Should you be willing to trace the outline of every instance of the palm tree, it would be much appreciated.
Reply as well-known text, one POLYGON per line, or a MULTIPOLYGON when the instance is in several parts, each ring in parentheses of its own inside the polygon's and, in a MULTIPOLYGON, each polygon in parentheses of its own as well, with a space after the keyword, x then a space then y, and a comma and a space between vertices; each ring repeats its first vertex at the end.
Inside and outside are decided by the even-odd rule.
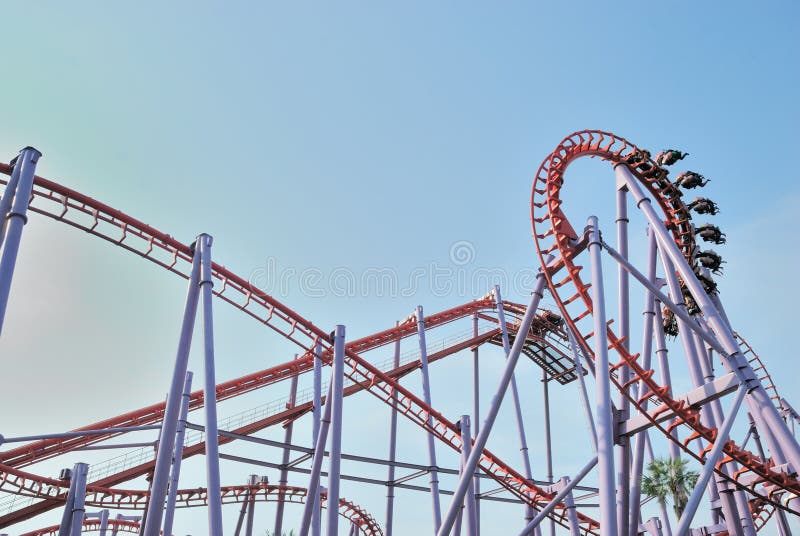
POLYGON ((690 495, 695 486, 699 476, 699 472, 687 470, 687 460, 655 459, 648 465, 647 472, 641 479, 641 489, 644 494, 656 498, 663 506, 669 498, 673 503, 673 509, 677 517, 680 518, 690 495))

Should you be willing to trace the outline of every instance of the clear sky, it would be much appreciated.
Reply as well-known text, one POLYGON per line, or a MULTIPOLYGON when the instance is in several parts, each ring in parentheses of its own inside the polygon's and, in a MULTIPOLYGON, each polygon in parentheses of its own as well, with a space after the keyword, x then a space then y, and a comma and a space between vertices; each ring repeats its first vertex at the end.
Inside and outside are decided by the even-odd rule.
MULTIPOLYGON (((542 159, 569 133, 586 127, 612 131, 654 151, 673 145, 692 154, 686 165, 713 179, 705 193, 723 208, 716 220, 730 241, 718 249, 728 262, 720 285, 729 316, 767 362, 785 396, 800 407, 794 354, 797 248, 795 223, 800 194, 795 156, 799 142, 797 4, 783 1, 766 3, 725 2, 617 3, 305 2, 25 3, 4 6, 1 158, 10 160, 23 145, 34 145, 44 153, 38 173, 106 202, 187 242, 201 231, 213 234, 215 260, 270 287, 281 300, 322 326, 345 323, 352 338, 388 327, 421 303, 429 313, 484 295, 488 288, 431 288, 431 265, 465 269, 470 278, 480 269, 513 274, 537 267, 531 238, 528 204, 532 177, 542 159), (418 281, 409 292, 389 297, 366 289, 348 297, 334 291, 341 270, 394 269, 400 283, 418 281), (293 274, 318 269, 323 281, 309 290, 293 274), (467 242, 469 261, 458 265, 450 254, 456 243, 467 242), (276 288, 270 274, 284 274, 288 285, 276 288)), ((67 429, 159 400, 168 386, 185 285, 179 279, 82 234, 33 215, 25 234, 0 352, 3 362, 0 433, 7 436, 67 429)), ((219 380, 289 359, 294 350, 220 303, 218 309, 219 380)), ((567 203, 578 214, 597 213, 611 226, 610 206, 577 185, 567 203)), ((403 515, 403 534, 430 524, 425 501, 421 513, 403 515)), ((442 376, 436 392, 459 412, 459 391, 442 376)), ((612 180, 610 170, 597 163, 575 169, 579 176, 612 180)), ((382 488, 353 499, 371 506, 382 521, 382 488)), ((182 531, 203 534, 202 513, 180 517, 182 531)), ((556 468, 560 474, 574 473, 583 463, 577 450, 556 468)), ((250 468, 232 467, 226 483, 242 482, 250 468)), ((581 419, 569 405, 555 408, 562 419, 581 419)), ((505 297, 520 302, 528 289, 511 287, 505 297)), ((280 386, 254 403, 285 395, 286 386, 280 386)), ((201 484, 200 465, 187 478, 187 486, 201 484)), ((409 448, 407 459, 423 460, 422 451, 409 448)), ((377 409, 365 415, 384 427, 377 409)), ((191 364, 201 378, 198 355, 191 364)), ((357 439, 344 446, 357 451, 357 439)))

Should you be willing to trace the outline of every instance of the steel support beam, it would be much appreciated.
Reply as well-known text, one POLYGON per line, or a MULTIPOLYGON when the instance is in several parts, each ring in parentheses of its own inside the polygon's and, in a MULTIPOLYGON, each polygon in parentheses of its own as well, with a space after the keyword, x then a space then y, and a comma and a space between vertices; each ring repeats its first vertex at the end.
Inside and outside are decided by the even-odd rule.
MULTIPOLYGON (((397 427, 397 395, 393 392, 390 410, 390 427, 389 450, 389 458, 390 463, 388 467, 387 482, 387 496, 386 511, 385 536, 393 536, 394 498, 394 490, 396 451, 397 427)), ((393 368, 398 370, 400 363, 400 337, 395 342, 394 347, 393 368)), ((396 322, 396 326, 400 323, 396 322)))
POLYGON ((691 522, 697 510, 705 489, 708 485, 727 441, 738 411, 747 393, 746 386, 741 386, 738 390, 728 414, 719 430, 712 449, 705 459, 704 466, 693 491, 687 502, 676 531, 676 536, 687 536, 691 522))
POLYGON ((189 405, 191 396, 191 387, 193 376, 193 372, 187 371, 185 377, 179 421, 177 431, 171 470, 167 500, 164 517, 163 534, 167 536, 171 536, 174 518, 174 514, 182 460, 189 405))
MULTIPOLYGON (((323 365, 321 357, 322 354, 321 345, 318 341, 315 345, 315 356, 313 372, 313 441, 316 446, 319 435, 322 415, 322 367, 323 365)), ((313 496, 309 489, 309 499, 312 503, 311 532, 312 536, 321 536, 321 500, 318 490, 313 496)))
MULTIPOLYGON (((524 475, 528 480, 532 480, 532 472, 525 429, 518 389, 515 375, 512 374, 510 385, 513 405, 520 445, 520 451, 523 463, 524 475)), ((498 320, 501 330, 501 336, 504 352, 507 360, 510 352, 509 334, 507 327, 503 304, 499 285, 495 285, 493 290, 497 312, 498 320)), ((527 504, 524 509, 525 514, 524 517, 526 524, 532 520, 534 516, 534 509, 527 504)))
MULTIPOLYGON (((334 382, 333 379, 339 374, 343 373, 341 366, 337 369, 335 360, 332 367, 328 390, 324 406, 321 412, 320 425, 314 447, 308 489, 308 497, 318 499, 320 495, 320 478, 322 465, 325 455, 325 446, 331 421, 332 407, 332 391, 334 382)), ((305 503, 299 532, 299 536, 308 536, 313 511, 315 507, 314 503, 319 501, 310 500, 305 503)))
POLYGON ((144 536, 159 536, 161 529, 172 455, 173 455, 182 395, 182 389, 185 379, 199 298, 199 289, 201 254, 195 245, 192 268, 189 280, 187 295, 170 389, 167 399, 161 430, 159 448, 157 452, 148 508, 145 515, 144 536))
MULTIPOLYGON (((676 401, 685 401, 687 406, 694 407, 702 407, 712 401, 717 400, 737 390, 739 386, 738 380, 733 373, 729 373, 675 398, 676 401)), ((625 436, 632 436, 653 426, 652 419, 657 423, 663 422, 675 418, 675 414, 670 408, 660 412, 658 408, 650 411, 649 416, 643 415, 637 415, 620 424, 619 429, 619 434, 625 436)))
MULTIPOLYGON (((275 524, 273 534, 281 536, 285 506, 285 498, 283 492, 279 492, 279 500, 276 509, 275 524)), ((290 450, 284 447, 283 452, 282 463, 283 467, 280 472, 279 481, 280 486, 288 486, 288 467, 290 459, 290 450)), ((294 407, 296 398, 298 380, 298 376, 295 375, 291 377, 289 399, 287 405, 287 409, 294 407)), ((294 421, 290 420, 285 426, 284 444, 290 444, 292 440, 293 428, 294 421)), ((295 361, 299 356, 295 354, 295 361)))
POLYGON ((522 531, 519 536, 526 536, 532 533, 536 526, 546 519, 547 517, 558 504, 562 503, 577 485, 598 463, 598 456, 594 456, 579 472, 575 477, 566 484, 546 506, 541 509, 535 519, 530 522, 522 531))
MULTIPOLYGON (((475 494, 473 486, 469 486, 464 501, 464 513, 466 518, 467 536, 477 536, 477 519, 475 511, 475 494)), ((462 415, 460 421, 462 446, 461 461, 461 471, 463 472, 464 466, 471 452, 472 446, 472 440, 470 428, 470 420, 469 415, 462 415)), ((461 478, 465 475, 463 473, 458 476, 461 478)))
POLYGON ((15 160, 13 172, 0 203, 0 246, 3 250, 0 254, 0 334, 2 330, 14 271, 23 229, 27 221, 27 211, 33 186, 36 166, 41 155, 39 151, 32 147, 26 147, 20 151, 15 160))
POLYGON ((486 444, 506 392, 526 339, 526 335, 530 329, 540 302, 546 281, 544 275, 541 271, 537 276, 536 284, 529 303, 519 327, 518 335, 515 339, 497 388, 480 431, 474 442, 472 451, 465 465, 464 473, 457 484, 454 495, 441 526, 437 532, 437 536, 448 536, 453 527, 460 505, 464 498, 486 444))
POLYGON ((204 382, 204 401, 206 433, 205 438, 205 454, 208 496, 208 509, 207 507, 209 533, 215 536, 223 536, 220 471, 219 466, 219 445, 217 427, 217 407, 215 367, 213 323, 213 287, 211 249, 213 241, 212 237, 206 234, 201 234, 197 241, 201 256, 201 277, 199 285, 202 298, 203 314, 204 364, 205 369, 204 382))
MULTIPOLYGON (((629 534, 629 516, 632 509, 630 502, 630 475, 631 453, 629 438, 617 438, 617 443, 615 447, 617 458, 617 489, 616 500, 619 534, 624 535, 629 534)), ((629 275, 623 267, 618 266, 618 309, 619 331, 622 346, 626 351, 630 349, 629 275)), ((618 249, 621 256, 628 259, 628 228, 627 199, 627 187, 618 181, 616 196, 617 215, 616 220, 618 249)), ((630 403, 622 390, 618 395, 618 403, 619 419, 624 420, 630 418, 630 403)), ((624 392, 628 389, 627 384, 630 378, 629 366, 625 364, 618 369, 619 382, 624 392)))
POLYGON ((593 215, 588 221, 589 238, 588 247, 591 261, 592 297, 595 348, 597 425, 598 443, 598 464, 600 499, 600 523, 602 536, 618 536, 618 528, 616 516, 614 456, 614 433, 608 350, 607 325, 606 319, 604 285, 602 268, 600 232, 597 218, 593 215))
POLYGON ((337 325, 334 332, 333 343, 333 369, 335 373, 331 381, 332 387, 331 396, 332 400, 331 423, 331 441, 329 461, 327 525, 327 536, 338 536, 338 509, 340 494, 340 476, 343 406, 345 339, 345 326, 337 325))
MULTIPOLYGON (((434 525, 434 531, 438 531, 441 524, 441 510, 439 492, 439 485, 435 446, 435 437, 432 430, 427 432, 428 454, 430 469, 429 473, 430 479, 430 486, 434 525)), ((418 331, 423 393, 423 400, 427 406, 432 407, 428 358, 427 355, 427 350, 425 324, 423 310, 422 306, 418 306, 416 310, 416 316, 418 331)), ((433 428, 433 421, 431 416, 427 416, 427 423, 431 430, 433 428)))
MULTIPOLYGON (((473 402, 473 439, 477 438, 479 432, 480 404, 480 396, 479 381, 480 377, 479 370, 479 346, 475 345, 473 349, 473 402)), ((473 485, 474 485, 476 525, 477 536, 480 536, 480 502, 478 498, 480 494, 480 479, 476 474, 473 485)), ((472 320, 473 326, 473 338, 477 338, 479 333, 479 322, 477 314, 473 314, 472 320)))

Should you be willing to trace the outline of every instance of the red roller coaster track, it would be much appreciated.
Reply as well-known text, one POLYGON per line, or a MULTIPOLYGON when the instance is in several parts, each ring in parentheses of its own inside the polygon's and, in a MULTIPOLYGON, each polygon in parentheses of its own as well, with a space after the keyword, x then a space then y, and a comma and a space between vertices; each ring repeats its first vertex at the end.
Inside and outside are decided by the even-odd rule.
MULTIPOLYGON (((590 285, 581 280, 582 267, 573 262, 584 246, 562 209, 561 190, 567 165, 582 156, 596 156, 615 164, 626 164, 658 203, 676 243, 691 262, 696 248, 689 212, 677 188, 666 179, 666 171, 650 159, 648 153, 612 133, 582 130, 564 139, 540 167, 534 182, 531 203, 534 240, 550 290, 565 321, 588 356, 595 357, 589 343, 596 334, 580 330, 580 321, 593 313, 590 285), (551 254, 556 260, 544 263, 551 254)), ((29 209, 90 233, 152 262, 187 279, 193 258, 189 246, 138 220, 78 192, 37 176, 29 209)), ((305 350, 301 358, 216 385, 217 400, 234 397, 312 370, 317 344, 322 348, 322 362, 331 364, 332 348, 327 333, 285 305, 218 263, 213 263, 214 294, 305 350)), ((672 397, 669 385, 658 384, 652 370, 643 368, 636 355, 629 354, 618 335, 608 326, 607 338, 620 360, 611 364, 612 382, 655 427, 687 453, 703 463, 716 437, 717 430, 700 423, 699 411, 672 397), (671 410, 678 419, 668 426, 656 421, 657 414, 642 407, 645 401, 655 402, 660 410, 671 410), (635 381, 647 388, 639 397, 631 397, 626 387, 635 381), (634 379, 621 383, 616 373, 623 366, 629 367, 634 379), (673 432, 680 428, 689 430, 683 438, 673 432)), ((417 333, 416 323, 408 322, 346 344, 346 377, 352 382, 345 394, 366 390, 390 406, 397 400, 398 412, 459 453, 462 446, 458 427, 397 381, 420 365, 417 361, 389 371, 381 371, 360 355, 417 333)), ((63 504, 67 492, 64 482, 21 471, 22 467, 113 437, 115 433, 38 441, 0 453, 0 489, 44 500, 0 518, 0 528, 16 523, 63 504)), ((800 515, 774 493, 760 493, 755 486, 766 483, 773 489, 800 495, 800 481, 774 468, 770 459, 763 459, 729 441, 724 446, 725 457, 717 466, 718 474, 752 495, 751 507, 758 527, 763 525, 775 506, 800 515), (720 470, 727 463, 742 466, 730 478, 720 470)), ((87 485, 87 504, 135 509, 146 501, 147 491, 123 490, 111 487, 151 471, 154 463, 148 462, 87 485)), ((525 504, 544 507, 556 495, 530 481, 486 449, 478 467, 525 504)), ((82 427, 78 430, 102 429, 158 423, 164 416, 163 402, 82 427)), ((485 298, 426 317, 424 322, 429 329, 495 309, 493 300, 485 298)), ((306 403, 232 431, 245 436, 280 422, 300 417, 312 408, 306 403)), ((556 339, 567 339, 542 316, 525 336, 562 353, 556 339)), ((432 362, 469 347, 491 342, 500 331, 492 330, 428 356, 432 362)), ((775 386, 758 357, 743 340, 739 342, 749 356, 774 401, 780 402, 775 386)), ((380 534, 380 529, 369 515, 346 501, 342 503, 361 518, 361 527, 375 527, 365 534, 380 534)), ((581 534, 600 534, 598 521, 578 513, 581 534)), ((184 506, 205 504, 201 490, 182 490, 184 506)), ((223 502, 236 502, 249 487, 234 486, 223 489, 223 502)), ((565 528, 569 526, 566 504, 559 504, 550 517, 565 528)), ((202 442, 185 447, 184 458, 205 452, 202 442)), ((190 409, 201 408, 204 402, 201 390, 191 394, 190 409)), ((507 310, 521 316, 525 307, 506 302, 507 310)), ((272 488, 259 489, 264 501, 274 496, 272 488)), ((306 495, 304 490, 286 494, 286 500, 306 495)), ((11 167, 0 163, 0 173, 10 175, 11 167)), ((50 534, 47 529, 29 534, 50 534)), ((233 440, 223 436, 220 443, 233 440)))

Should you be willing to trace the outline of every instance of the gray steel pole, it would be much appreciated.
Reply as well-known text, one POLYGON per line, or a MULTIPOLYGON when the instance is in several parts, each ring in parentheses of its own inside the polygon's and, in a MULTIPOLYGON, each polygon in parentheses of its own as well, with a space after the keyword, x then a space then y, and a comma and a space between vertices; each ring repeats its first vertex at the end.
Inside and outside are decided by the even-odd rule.
MULTIPOLYGON (((2 239, 2 253, 0 257, 0 333, 2 333, 3 323, 23 228, 27 221, 27 210, 33 186, 36 165, 42 153, 31 147, 26 147, 20 151, 15 164, 15 171, 19 168, 17 185, 13 192, 14 196, 10 211, 5 216, 5 233, 0 235, 2 239)), ((7 188, 3 201, 9 193, 7 188)))
MULTIPOLYGON (((290 420, 286 426, 284 438, 284 443, 288 446, 283 449, 282 467, 279 478, 279 486, 288 486, 288 464, 290 460, 290 451, 288 447, 291 443, 293 431, 293 420, 290 420)), ((282 528, 285 505, 285 498, 283 493, 279 491, 279 499, 276 510, 275 523, 273 534, 280 536, 282 533, 282 528)), ((290 391, 287 409, 294 407, 296 396, 298 380, 298 376, 294 375, 291 379, 290 384, 290 391)), ((299 357, 295 354, 295 360, 299 357)))
MULTIPOLYGON (((476 438, 479 432, 480 404, 480 396, 479 381, 480 377, 479 370, 479 348, 477 344, 472 348, 473 356, 473 420, 474 424, 473 429, 473 438, 476 438)), ((473 484, 475 499, 476 526, 477 536, 480 536, 480 502, 479 498, 480 492, 480 479, 476 474, 473 484)), ((473 314, 472 320, 473 322, 473 337, 477 338, 479 331, 479 320, 477 314, 473 314)))
MULTIPOLYGON (((429 477, 429 484, 432 503, 434 523, 434 530, 438 531, 441 524, 441 512, 439 492, 439 484, 435 446, 435 438, 432 431, 428 431, 427 436, 429 464, 430 464, 429 477)), ((423 394, 424 401, 428 406, 432 406, 431 397, 430 381, 425 330, 425 324, 422 306, 417 306, 416 313, 420 354, 423 394)), ((426 421, 429 427, 433 429, 433 420, 429 414, 426 421)))
MULTIPOLYGON (((396 410, 397 402, 397 396, 393 391, 392 398, 392 403, 390 409, 390 429, 389 452, 389 460, 387 480, 387 494, 386 515, 385 532, 386 536, 393 536, 393 515, 394 493, 395 468, 394 463, 396 459, 397 412, 396 410)), ((393 368, 398 370, 400 363, 400 339, 395 340, 394 349, 393 368)), ((400 323, 396 322, 396 326, 400 323)))
POLYGON ((22 166, 14 165, 8 182, 6 185, 2 198, 0 198, 0 247, 3 244, 5 236, 5 232, 7 225, 7 220, 17 189, 19 183, 20 173, 22 166))
MULTIPOLYGON (((252 536, 253 532, 254 519, 255 497, 254 493, 251 490, 248 496, 247 507, 247 514, 245 530, 245 536, 252 536)), ((257 475, 250 475, 249 477, 248 484, 251 486, 255 486, 257 483, 257 475)))
MULTIPOLYGON (((315 354, 313 374, 313 441, 315 446, 319 435, 322 413, 322 361, 321 356, 322 354, 321 345, 318 340, 315 346, 315 354)), ((311 532, 313 536, 321 536, 321 505, 320 496, 317 489, 316 495, 311 495, 311 490, 309 490, 309 499, 312 503, 312 507, 311 532)))
MULTIPOLYGON (((639 536, 639 523, 641 512, 640 504, 641 498, 641 476, 643 471, 644 459, 645 435, 641 432, 636 438, 633 454, 632 469, 629 482, 630 490, 629 501, 630 507, 629 511, 628 536, 639 536)), ((645 297, 641 359, 643 368, 648 371, 651 366, 655 312, 655 297, 651 291, 646 290, 645 297)), ((648 231, 647 277, 651 282, 655 283, 657 264, 657 252, 655 236, 648 231)), ((643 411, 647 406, 647 400, 645 399, 642 406, 643 411)), ((635 399, 641 393, 636 388, 635 399)), ((641 388, 645 388, 644 383, 641 388)))
POLYGON ((796 467, 800 467, 800 446, 794 438, 747 361, 742 354, 730 328, 684 258, 662 220, 658 216, 637 180, 626 166, 618 164, 614 168, 620 179, 625 181, 641 210, 656 233, 661 248, 671 259, 677 268, 709 325, 717 336, 725 351, 720 354, 726 367, 737 375, 742 383, 748 386, 748 407, 758 413, 753 417, 763 419, 762 427, 770 429, 786 456, 786 460, 796 467))
MULTIPOLYGON (((475 499, 473 486, 468 486, 464 502, 466 519, 467 536, 477 536, 477 520, 475 510, 475 499)), ((466 462, 471 452, 472 446, 472 438, 470 428, 470 419, 469 415, 462 415, 460 420, 462 447, 461 459, 463 472, 463 466, 466 462)))
MULTIPOLYGON (((755 536, 755 530, 753 526, 749 507, 741 491, 737 491, 723 476, 715 473, 714 478, 715 484, 723 509, 726 514, 725 518, 729 533, 734 536, 755 536), (745 511, 740 508, 745 505, 745 511)), ((698 336, 694 334, 693 338, 699 359, 699 367, 703 377, 704 384, 711 382, 715 379, 710 353, 705 347, 698 336)), ((707 411, 711 412, 713 422, 715 427, 724 420, 724 416, 720 400, 712 400, 707 407, 707 411)), ((731 477, 731 469, 727 466, 723 466, 720 471, 726 476, 731 477)))
POLYGON ((203 329, 205 366, 204 389, 205 423, 205 453, 207 480, 208 514, 209 532, 214 536, 223 536, 220 474, 219 465, 219 438, 218 434, 213 324, 213 288, 211 250, 213 238, 205 233, 197 237, 201 255, 201 271, 200 290, 202 294, 203 310, 203 329))
POLYGON ((73 508, 76 492, 76 479, 78 464, 73 466, 70 478, 70 483, 59 528, 58 536, 69 536, 71 529, 71 524, 73 508))
MULTIPOLYGON (((629 534, 629 515, 632 510, 630 500, 630 471, 631 455, 630 442, 627 437, 620 437, 616 446, 617 458, 617 517, 618 527, 621 535, 629 534)), ((618 301, 619 331, 622 345, 626 351, 630 349, 629 275, 622 266, 618 266, 618 301)), ((623 258, 628 259, 628 237, 627 188, 622 184, 618 184, 616 195, 617 199, 617 246, 620 254, 623 258)), ((619 420, 627 420, 630 415, 630 406, 624 392, 620 391, 618 397, 619 420)), ((630 371, 628 365, 623 365, 618 372, 621 387, 625 390, 625 385, 630 378, 630 371)))
POLYGON ((319 503, 320 493, 320 477, 322 465, 324 459, 328 433, 331 421, 332 409, 332 392, 336 375, 342 373, 341 366, 337 368, 335 359, 332 364, 331 377, 324 406, 321 412, 320 421, 320 425, 316 439, 312 460, 310 476, 307 496, 311 499, 306 501, 304 507, 299 536, 308 536, 311 522, 312 514, 315 509, 314 502, 319 503))
MULTIPOLYGON (((237 520, 234 532, 234 536, 240 536, 241 530, 244 524, 245 517, 248 509, 250 494, 250 489, 245 494, 245 499, 242 504, 237 520)), ((171 536, 170 534, 164 533, 164 536, 171 536)))
MULTIPOLYGON (((454 491, 453 498, 448 509, 441 526, 437 532, 438 536, 448 535, 452 529, 461 503, 464 499, 465 495, 484 449, 520 355, 525 342, 525 337, 516 337, 494 396, 492 400, 482 427, 474 442, 471 453, 465 465, 464 474, 460 479, 454 491)), ((528 333, 531 326, 546 283, 546 278, 540 269, 530 302, 519 327, 519 333, 528 333)))
MULTIPOLYGON (((510 385, 520 445, 520 450, 522 458, 525 478, 532 480, 532 473, 525 430, 523 420, 522 412, 515 375, 512 375, 510 385)), ((501 330, 501 335, 504 352, 507 360, 510 349, 509 337, 499 285, 494 285, 494 295, 498 319, 501 330)), ((525 503, 524 508, 526 523, 533 519, 534 515, 534 509, 529 505, 525 503)), ((518 336, 526 336, 526 334, 518 334, 518 336)))
MULTIPOLYGON (((549 394, 549 384, 546 370, 542 367, 543 410, 544 412, 544 430, 545 446, 546 468, 547 472, 546 477, 548 483, 552 485, 553 481, 552 446, 549 394)), ((555 522, 552 518, 550 521, 550 530, 551 536, 555 536, 555 522)))
POLYGON ((343 405, 344 362, 345 352, 345 326, 337 324, 334 335, 334 375, 332 379, 333 390, 331 395, 332 401, 331 426, 331 441, 329 461, 328 488, 327 531, 328 536, 338 536, 338 510, 340 494, 340 475, 343 405))
POLYGON ((73 476, 75 484, 75 488, 74 501, 72 506, 71 521, 71 529, 70 536, 80 536, 85 512, 85 502, 86 488, 88 473, 88 464, 82 463, 75 464, 75 472, 73 476))
POLYGON ((109 512, 107 509, 104 509, 99 512, 100 527, 99 528, 99 536, 106 536, 108 526, 109 512))
MULTIPOLYGON (((570 536, 581 536, 579 522, 572 492, 569 492, 564 499, 565 508, 569 522, 570 536)), ((559 480, 558 485, 562 489, 568 485, 570 480, 566 475, 559 480)))
POLYGON ((185 434, 191 391, 191 386, 193 375, 192 371, 187 371, 184 382, 181 407, 173 458, 167 500, 164 517, 163 532, 164 536, 171 536, 173 527, 174 515, 184 445, 185 434))
POLYGON ((523 529, 519 536, 527 536, 543 521, 544 521, 554 508, 564 500, 587 474, 591 471, 598 462, 598 456, 594 456, 568 484, 564 486, 548 504, 540 510, 536 518, 527 525, 523 529))
POLYGON ((615 502, 614 455, 614 434, 609 365, 607 330, 600 236, 597 217, 591 216, 588 221, 590 235, 588 246, 591 262, 592 292, 595 348, 596 389, 598 448, 598 462, 601 536, 618 536, 615 502))
POLYGON ((144 536, 159 536, 161 528, 171 462, 175 441, 182 395, 182 389, 185 378, 199 298, 199 287, 201 254, 195 247, 184 312, 170 389, 166 404, 153 476, 149 504, 145 517, 144 536))
POLYGON ((695 487, 689 499, 681 517, 676 532, 676 536, 686 536, 689 531, 691 522, 695 514, 704 493, 704 489, 708 486, 710 480, 728 437, 737 413, 745 397, 748 389, 744 386, 740 386, 728 414, 719 430, 712 449, 705 459, 704 465, 695 487))
POLYGON ((590 438, 595 451, 597 451, 597 434, 588 394, 585 382, 584 373, 579 352, 579 348, 571 328, 566 325, 566 330, 573 355, 573 361, 580 388, 582 404, 584 408, 584 412, 590 429, 590 438))

